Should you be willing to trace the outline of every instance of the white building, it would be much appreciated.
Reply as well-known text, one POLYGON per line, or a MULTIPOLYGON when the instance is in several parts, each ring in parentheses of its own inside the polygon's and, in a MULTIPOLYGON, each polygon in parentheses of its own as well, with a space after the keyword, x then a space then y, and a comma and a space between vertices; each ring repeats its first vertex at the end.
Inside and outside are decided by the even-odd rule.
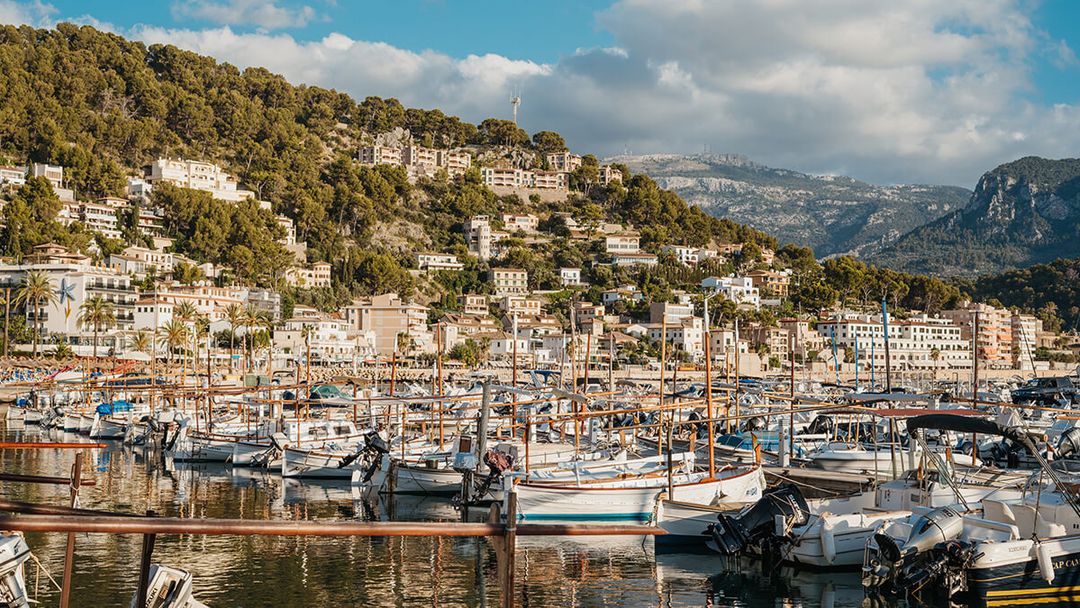
POLYGON ((119 273, 133 275, 138 278, 143 278, 152 272, 158 276, 170 274, 173 270, 175 263, 175 257, 172 253, 135 246, 129 246, 120 254, 110 255, 107 261, 108 266, 119 273))
MULTIPOLYGON (((971 342, 963 337, 961 328, 948 319, 921 315, 903 320, 890 318, 888 322, 891 369, 896 370, 929 370, 950 371, 971 370, 971 342)), ((837 346, 839 358, 843 357, 842 351, 848 348, 854 351, 858 342, 858 360, 865 370, 871 363, 875 369, 885 370, 884 327, 880 314, 872 315, 853 313, 839 313, 829 319, 817 322, 817 330, 825 339, 825 350, 831 349, 834 340, 837 346)))
POLYGON ((490 271, 490 278, 494 285, 494 292, 497 296, 516 295, 524 295, 528 293, 528 272, 522 269, 506 268, 492 268, 490 271))
POLYGON ((402 149, 393 147, 374 145, 360 148, 359 159, 362 164, 371 165, 389 164, 392 165, 401 165, 403 160, 402 149))
POLYGON ((175 305, 171 302, 151 297, 140 298, 134 303, 133 329, 137 331, 142 330, 153 332, 172 321, 175 305))
POLYGON ((53 304, 45 304, 36 311, 26 303, 21 303, 13 307, 13 312, 27 317, 28 326, 34 327, 34 318, 40 319, 42 338, 56 334, 71 336, 90 334, 90 328, 79 328, 77 322, 80 306, 91 298, 99 297, 113 305, 116 319, 115 329, 124 330, 132 328, 134 321, 134 306, 137 296, 128 276, 103 266, 91 265, 89 258, 69 251, 53 243, 34 247, 34 253, 26 257, 22 264, 0 264, 0 289, 9 288, 16 290, 20 287, 27 273, 31 271, 40 271, 46 275, 52 285, 58 301, 53 304))
POLYGON ((312 364, 330 364, 350 362, 359 358, 375 354, 375 345, 374 332, 353 331, 347 321, 317 314, 305 314, 285 321, 280 329, 274 331, 274 344, 292 355, 297 360, 303 360, 309 351, 312 364))
MULTIPOLYGON (((704 353, 704 330, 703 319, 696 317, 688 317, 666 325, 666 341, 684 351, 694 358, 702 357, 704 353)), ((646 326, 648 337, 654 341, 659 341, 664 329, 664 325, 660 323, 651 323, 646 326)))
POLYGON ((464 264, 458 260, 457 256, 452 254, 430 253, 418 253, 417 260, 418 269, 423 271, 432 270, 453 270, 455 271, 464 269, 464 264))
MULTIPOLYGON (((181 187, 209 192, 213 198, 230 202, 238 202, 255 197, 254 192, 238 188, 237 180, 214 163, 182 159, 157 159, 150 167, 150 173, 146 178, 151 184, 168 183, 181 187)), ((269 203, 260 201, 259 205, 269 209, 269 203)))
POLYGON ((729 277, 708 277, 702 280, 701 286, 704 290, 721 294, 727 299, 741 306, 753 307, 755 309, 759 309, 761 305, 760 291, 754 285, 752 279, 748 277, 729 277))
POLYGON ((481 175, 482 181, 486 186, 494 188, 500 187, 505 188, 522 188, 530 186, 534 178, 533 173, 522 169, 501 167, 481 167, 481 175))
POLYGON ((291 286, 306 288, 325 288, 331 286, 331 265, 326 262, 317 262, 312 264, 310 268, 298 267, 292 267, 286 270, 285 277, 286 283, 291 286))
POLYGON ((612 254, 638 253, 640 250, 640 239, 639 235, 625 234, 619 235, 610 235, 605 237, 605 253, 612 254))
POLYGON ((658 264, 658 259, 656 255, 647 253, 616 253, 612 255, 612 262, 616 267, 631 266, 653 266, 658 264))
POLYGON ((583 160, 582 156, 568 152, 562 152, 560 153, 547 153, 546 158, 549 165, 554 171, 568 173, 572 172, 582 166, 583 160))
POLYGON ((702 248, 672 245, 663 247, 661 252, 670 253, 680 262, 687 265, 695 265, 706 260, 714 258, 718 256, 718 252, 714 250, 702 248))
POLYGON ((539 220, 535 215, 529 214, 502 214, 500 218, 503 224, 505 229, 511 232, 519 231, 530 232, 536 232, 539 224, 539 220))
POLYGON ((9 184, 16 187, 24 185, 26 181, 27 168, 23 166, 0 166, 0 185, 9 184))
POLYGON ((463 230, 467 246, 469 253, 476 256, 482 260, 489 260, 492 255, 493 236, 489 218, 484 215, 472 217, 463 224, 463 230))
POLYGON ((572 286, 578 286, 582 284, 581 277, 581 268, 572 268, 564 267, 560 269, 560 279, 563 286, 571 287, 572 286))

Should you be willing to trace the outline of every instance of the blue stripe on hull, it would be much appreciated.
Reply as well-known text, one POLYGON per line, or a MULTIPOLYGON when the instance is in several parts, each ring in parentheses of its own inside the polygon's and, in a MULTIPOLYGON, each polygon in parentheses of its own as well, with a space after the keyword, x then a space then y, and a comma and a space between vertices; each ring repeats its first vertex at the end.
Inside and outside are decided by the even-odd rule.
POLYGON ((545 521, 634 521, 643 523, 648 521, 651 517, 651 513, 642 512, 640 513, 604 514, 575 513, 555 514, 523 514, 519 515, 519 520, 545 521))
POLYGON ((971 602, 976 605, 987 606, 1028 605, 1052 603, 1080 603, 1080 552, 1052 558, 1056 573, 1051 584, 1042 579, 1036 559, 1004 566, 972 570, 968 575, 971 602))

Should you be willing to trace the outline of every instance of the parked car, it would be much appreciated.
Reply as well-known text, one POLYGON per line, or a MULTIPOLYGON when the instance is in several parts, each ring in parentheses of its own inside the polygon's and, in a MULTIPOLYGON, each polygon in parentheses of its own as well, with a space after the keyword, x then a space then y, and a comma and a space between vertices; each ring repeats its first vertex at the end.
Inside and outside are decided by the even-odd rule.
POLYGON ((1078 391, 1076 382, 1072 377, 1051 377, 1035 378, 1011 392, 1011 397, 1014 404, 1055 405, 1064 402, 1077 402, 1078 391))

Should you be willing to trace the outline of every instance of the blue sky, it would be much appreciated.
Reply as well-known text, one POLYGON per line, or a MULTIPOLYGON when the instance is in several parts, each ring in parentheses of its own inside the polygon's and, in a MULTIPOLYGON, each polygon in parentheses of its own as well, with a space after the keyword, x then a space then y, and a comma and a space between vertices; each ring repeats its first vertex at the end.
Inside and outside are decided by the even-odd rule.
POLYGON ((971 187, 982 172, 1025 154, 1080 157, 1080 1, 1069 0, 561 0, 543 2, 459 0, 174 0, 152 1, 0 0, 0 22, 47 26, 61 20, 93 24, 148 43, 171 43, 241 66, 264 66, 297 82, 336 88, 360 98, 370 95, 399 98, 408 105, 439 108, 470 121, 509 116, 509 92, 522 90, 521 125, 530 132, 546 129, 562 132, 574 148, 603 155, 622 153, 693 153, 704 149, 745 154, 763 163, 815 173, 845 174, 880 183, 945 183, 971 187))

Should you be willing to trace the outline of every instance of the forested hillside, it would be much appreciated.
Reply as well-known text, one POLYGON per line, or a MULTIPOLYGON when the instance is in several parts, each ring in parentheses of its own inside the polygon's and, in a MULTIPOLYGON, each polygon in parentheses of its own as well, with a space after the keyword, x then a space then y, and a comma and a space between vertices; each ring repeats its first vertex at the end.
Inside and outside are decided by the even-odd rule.
MULTIPOLYGON (((475 169, 460 182, 437 178, 410 185, 400 167, 364 167, 355 161, 357 148, 379 135, 402 130, 421 144, 442 147, 468 146, 481 162, 502 158, 529 160, 528 153, 562 147, 562 137, 546 131, 531 137, 509 121, 489 119, 476 126, 434 110, 404 108, 398 101, 371 96, 359 102, 342 93, 317 87, 297 86, 261 68, 243 70, 172 46, 146 45, 88 27, 61 24, 54 30, 0 27, 0 163, 47 162, 64 166, 69 184, 81 199, 122 194, 126 179, 159 157, 183 157, 217 162, 280 213, 294 219, 299 239, 308 241, 310 261, 331 261, 336 291, 323 299, 340 301, 347 296, 393 289, 409 293, 415 286, 407 270, 415 251, 429 249, 465 251, 459 224, 472 214, 531 209, 541 212, 561 210, 636 224, 649 248, 669 243, 752 242, 766 248, 777 244, 764 233, 706 215, 644 176, 628 176, 624 186, 586 188, 567 203, 545 204, 496 195, 480 184, 475 169)), ((177 250, 196 259, 230 265, 236 280, 273 285, 290 259, 278 245, 272 213, 250 205, 225 205, 199 193, 164 187, 155 193, 177 250)), ((0 234, 0 252, 14 256, 47 239, 85 249, 92 238, 77 226, 62 228, 49 216, 57 201, 39 184, 16 194, 5 212, 8 228, 0 234)), ((517 258, 535 257, 538 287, 550 286, 543 271, 584 253, 579 245, 564 243, 555 250, 534 251, 524 244, 510 253, 517 258)), ((477 282, 476 263, 471 261, 472 274, 456 282, 477 282)), ((125 230, 125 241, 140 242, 140 235, 125 230)), ((96 240, 105 250, 122 245, 96 240)))

